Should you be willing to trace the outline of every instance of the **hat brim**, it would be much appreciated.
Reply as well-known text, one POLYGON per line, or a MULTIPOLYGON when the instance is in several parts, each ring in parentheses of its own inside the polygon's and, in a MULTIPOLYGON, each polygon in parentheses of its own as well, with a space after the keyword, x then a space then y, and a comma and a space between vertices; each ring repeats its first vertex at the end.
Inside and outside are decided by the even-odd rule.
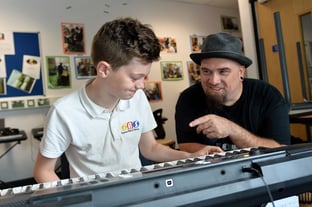
POLYGON ((252 64, 252 60, 246 57, 239 54, 230 52, 222 51, 214 51, 216 52, 212 52, 194 53, 190 54, 190 57, 196 64, 201 65, 201 63, 202 59, 209 58, 227 58, 238 62, 246 67, 246 68, 252 64))

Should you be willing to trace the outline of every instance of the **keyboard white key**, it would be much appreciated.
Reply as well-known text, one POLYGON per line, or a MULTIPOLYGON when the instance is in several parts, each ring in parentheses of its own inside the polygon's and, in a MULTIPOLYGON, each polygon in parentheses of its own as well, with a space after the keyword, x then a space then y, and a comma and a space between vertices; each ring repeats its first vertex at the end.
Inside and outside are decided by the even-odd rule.
POLYGON ((16 187, 12 188, 13 193, 16 194, 20 193, 22 191, 22 187, 20 186, 18 187, 16 187))

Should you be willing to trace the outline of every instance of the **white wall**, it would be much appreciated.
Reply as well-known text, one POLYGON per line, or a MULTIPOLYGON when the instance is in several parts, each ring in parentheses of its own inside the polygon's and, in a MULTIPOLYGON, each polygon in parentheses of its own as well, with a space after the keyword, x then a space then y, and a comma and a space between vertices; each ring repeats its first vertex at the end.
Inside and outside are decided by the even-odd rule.
MULTIPOLYGON (((131 16, 139 19, 144 23, 151 24, 156 34, 160 37, 167 36, 177 38, 178 54, 162 54, 161 60, 183 61, 183 66, 184 80, 178 81, 162 81, 163 93, 163 102, 151 103, 153 110, 160 108, 164 108, 163 115, 169 119, 165 124, 165 129, 168 137, 175 138, 174 113, 175 104, 178 96, 181 91, 189 86, 189 82, 186 69, 186 61, 189 61, 190 47, 190 41, 189 36, 193 34, 204 35, 221 31, 220 15, 239 16, 239 11, 235 9, 216 8, 198 5, 171 2, 164 0, 130 0, 126 1, 116 0, 93 0, 89 1, 81 0, 56 0, 52 1, 44 0, 30 0, 26 1, 14 0, 2 0, 0 10, 0 29, 6 31, 31 32, 40 32, 41 48, 41 54, 43 61, 43 72, 45 69, 45 56, 64 55, 62 52, 61 22, 85 23, 87 54, 89 55, 91 39, 93 35, 102 24, 107 21, 119 17, 131 16), (128 5, 122 5, 125 1, 128 5), (71 9, 65 8, 71 5, 71 9)), ((27 132, 28 139, 16 147, 0 160, 0 180, 9 181, 32 177, 32 173, 34 161, 38 148, 38 141, 32 138, 31 131, 32 128, 41 127, 48 109, 30 109, 0 112, 0 118, 5 118, 6 126, 18 128, 27 132)), ((84 82, 84 80, 75 80, 75 76, 72 63, 72 79, 73 85, 72 89, 62 90, 46 90, 46 96, 62 96, 80 87, 84 82)), ((161 81, 160 66, 159 62, 153 64, 151 72, 149 76, 149 81, 161 81)), ((0 154, 11 145, 9 144, 1 144, 0 149, 0 154)), ((243 7, 249 7, 248 1, 240 0, 243 7)), ((253 41, 249 37, 247 41, 253 41)), ((244 10, 241 5, 240 10, 244 10)), ((247 46, 246 51, 250 50, 247 46)), ((70 56, 72 62, 73 56, 70 56)))

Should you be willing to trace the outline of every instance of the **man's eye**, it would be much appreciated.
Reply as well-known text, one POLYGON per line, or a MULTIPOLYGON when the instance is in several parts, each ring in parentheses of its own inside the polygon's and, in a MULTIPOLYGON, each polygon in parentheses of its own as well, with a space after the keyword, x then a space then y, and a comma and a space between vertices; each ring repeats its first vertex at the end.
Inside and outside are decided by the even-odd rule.
POLYGON ((229 72, 229 70, 222 70, 221 69, 220 74, 228 74, 229 72))
POLYGON ((205 74, 209 74, 212 73, 208 70, 203 70, 201 71, 205 74))

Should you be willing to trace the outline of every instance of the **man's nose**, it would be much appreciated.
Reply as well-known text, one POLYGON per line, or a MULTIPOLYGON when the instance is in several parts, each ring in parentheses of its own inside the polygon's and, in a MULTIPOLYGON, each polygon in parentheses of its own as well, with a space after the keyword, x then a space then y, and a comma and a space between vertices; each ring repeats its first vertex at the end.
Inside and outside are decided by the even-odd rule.
POLYGON ((219 83, 220 79, 220 76, 216 73, 212 73, 209 78, 209 82, 212 84, 215 84, 219 83))

